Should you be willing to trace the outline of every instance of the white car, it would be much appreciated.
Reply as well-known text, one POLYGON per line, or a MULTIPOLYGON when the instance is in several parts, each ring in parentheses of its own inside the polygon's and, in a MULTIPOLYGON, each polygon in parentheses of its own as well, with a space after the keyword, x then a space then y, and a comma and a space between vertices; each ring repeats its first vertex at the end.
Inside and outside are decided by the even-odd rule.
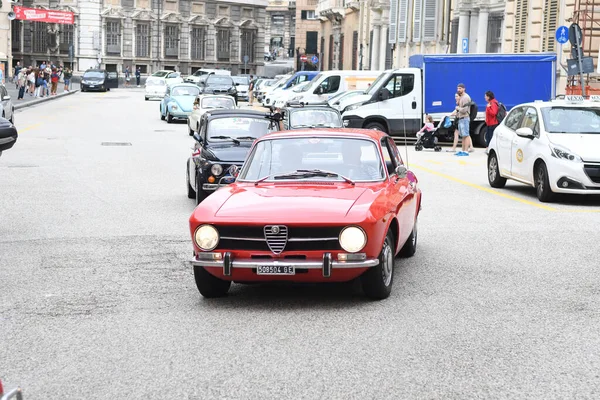
POLYGON ((238 95, 238 100, 245 101, 249 101, 249 89, 250 81, 249 77, 243 76, 233 76, 232 78, 235 84, 236 84, 236 88, 238 95))
POLYGON ((529 103, 515 106, 496 129, 489 146, 488 163, 488 179, 491 187, 500 188, 505 186, 508 178, 535 187, 538 199, 543 202, 552 201, 556 193, 583 194, 600 194, 600 102, 584 100, 581 96, 569 96, 564 100, 529 103))
POLYGON ((290 77, 292 76, 290 75, 286 75, 278 80, 277 82, 269 86, 264 88, 264 90, 262 90, 262 105, 267 107, 271 105, 266 102, 267 97, 269 97, 273 92, 282 88, 290 77))
POLYGON ((192 112, 188 118, 188 125, 189 135, 193 136, 194 132, 199 132, 199 122, 201 117, 207 110, 214 109, 235 109, 236 107, 235 101, 233 97, 228 95, 198 95, 194 102, 194 107, 192 112))
POLYGON ((157 77, 165 79, 167 85, 170 85, 184 82, 180 72, 178 72, 170 70, 161 70, 156 72, 151 75, 153 77, 157 77))
POLYGON ((306 81, 299 84, 291 90, 279 91, 271 95, 274 100, 272 101, 273 106, 281 108, 284 107, 287 102, 293 97, 297 96, 301 92, 302 92, 304 88, 310 85, 311 81, 306 81))
POLYGON ((0 116, 8 120, 14 125, 14 106, 12 102, 11 98, 4 84, 0 84, 0 108, 1 108, 0 112, 0 116))
POLYGON ((151 76, 147 78, 145 85, 145 99, 146 101, 152 98, 164 98, 166 91, 167 87, 166 80, 163 78, 151 76))

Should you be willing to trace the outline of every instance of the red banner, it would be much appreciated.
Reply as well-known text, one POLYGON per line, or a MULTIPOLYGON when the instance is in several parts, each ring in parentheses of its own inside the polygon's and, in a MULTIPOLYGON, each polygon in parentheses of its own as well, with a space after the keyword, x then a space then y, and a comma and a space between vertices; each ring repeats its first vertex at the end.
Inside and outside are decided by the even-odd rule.
POLYGON ((21 7, 22 6, 14 6, 13 10, 16 16, 16 19, 21 20, 35 21, 51 23, 66 24, 74 24, 74 12, 41 9, 21 7))

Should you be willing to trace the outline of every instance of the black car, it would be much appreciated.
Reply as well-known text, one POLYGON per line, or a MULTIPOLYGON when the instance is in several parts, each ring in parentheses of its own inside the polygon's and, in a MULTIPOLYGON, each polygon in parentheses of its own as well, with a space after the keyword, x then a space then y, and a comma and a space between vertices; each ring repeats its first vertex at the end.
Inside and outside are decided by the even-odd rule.
POLYGON ((17 130, 15 126, 8 120, 4 118, 0 118, 0 157, 3 151, 8 150, 13 147, 17 140, 18 136, 17 130))
POLYGON ((205 112, 199 122, 199 132, 193 135, 196 142, 192 156, 188 159, 186 169, 188 198, 195 198, 198 204, 219 187, 233 182, 235 178, 231 166, 241 167, 254 141, 258 138, 270 132, 279 130, 277 122, 271 113, 248 109, 218 109, 205 112))
POLYGON ((100 91, 105 92, 110 89, 108 84, 109 78, 107 70, 95 69, 91 69, 86 71, 85 71, 82 77, 80 86, 81 92, 92 91, 100 91))
POLYGON ((236 105, 238 101, 238 95, 235 83, 231 76, 223 75, 218 75, 212 73, 205 76, 207 77, 202 77, 198 84, 201 94, 212 94, 229 95, 234 97, 236 105))
MULTIPOLYGON (((337 110, 333 108, 326 103, 321 104, 305 105, 298 103, 287 103, 286 106, 279 110, 283 117, 282 124, 282 129, 287 130, 311 128, 344 128, 341 113, 337 110)), ((273 112, 276 108, 271 107, 273 112)))

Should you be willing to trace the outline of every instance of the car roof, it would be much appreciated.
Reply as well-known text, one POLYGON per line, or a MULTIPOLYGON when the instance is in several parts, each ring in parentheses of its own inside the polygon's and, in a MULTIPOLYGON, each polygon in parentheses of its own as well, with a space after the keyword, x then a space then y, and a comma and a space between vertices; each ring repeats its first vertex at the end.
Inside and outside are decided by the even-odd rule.
POLYGON ((548 101, 537 101, 526 103, 516 105, 514 108, 519 107, 546 107, 550 106, 571 107, 577 108, 586 107, 600 107, 600 102, 596 101, 587 100, 587 99, 579 102, 575 102, 568 100, 558 98, 560 99, 556 99, 548 101))
POLYGON ((388 135, 384 132, 372 129, 360 129, 338 128, 315 128, 311 129, 303 129, 283 131, 272 132, 265 135, 258 140, 273 138, 286 138, 309 137, 329 137, 333 136, 360 139, 371 139, 377 141, 388 135))
POLYGON ((210 98, 228 98, 234 101, 233 97, 225 94, 200 94, 197 96, 199 99, 210 98))
POLYGON ((199 88, 198 85, 191 83, 180 82, 178 83, 173 83, 169 84, 169 88, 170 86, 171 88, 184 86, 185 87, 192 87, 199 88))
POLYGON ((265 117, 270 116, 268 112, 261 111, 250 109, 218 109, 214 110, 210 110, 205 113, 209 116, 224 116, 228 115, 237 116, 250 116, 265 117))

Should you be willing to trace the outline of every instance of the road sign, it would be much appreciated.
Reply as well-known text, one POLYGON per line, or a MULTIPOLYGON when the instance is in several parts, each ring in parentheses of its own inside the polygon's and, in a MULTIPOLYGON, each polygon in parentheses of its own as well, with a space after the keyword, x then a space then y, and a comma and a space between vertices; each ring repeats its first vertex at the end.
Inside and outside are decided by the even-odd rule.
POLYGON ((570 43, 574 46, 578 46, 577 45, 581 46, 583 37, 581 29, 579 25, 574 23, 570 25, 569 30, 569 39, 570 43))
POLYGON ((315 55, 311 58, 311 62, 314 64, 317 64, 319 61, 318 57, 315 55))
POLYGON ((463 38, 462 41, 462 52, 464 53, 468 53, 468 38, 463 38))
POLYGON ((568 69, 567 73, 569 76, 581 74, 587 74, 595 72, 593 64, 593 57, 581 57, 581 70, 580 68, 579 59, 571 59, 567 60, 568 69))
POLYGON ((556 34, 555 36, 558 43, 563 44, 567 43, 569 39, 568 30, 569 29, 565 26, 561 26, 556 30, 556 34))
POLYGON ((302 62, 306 62, 307 60, 307 56, 305 55, 301 55, 300 57, 300 61, 302 62))

